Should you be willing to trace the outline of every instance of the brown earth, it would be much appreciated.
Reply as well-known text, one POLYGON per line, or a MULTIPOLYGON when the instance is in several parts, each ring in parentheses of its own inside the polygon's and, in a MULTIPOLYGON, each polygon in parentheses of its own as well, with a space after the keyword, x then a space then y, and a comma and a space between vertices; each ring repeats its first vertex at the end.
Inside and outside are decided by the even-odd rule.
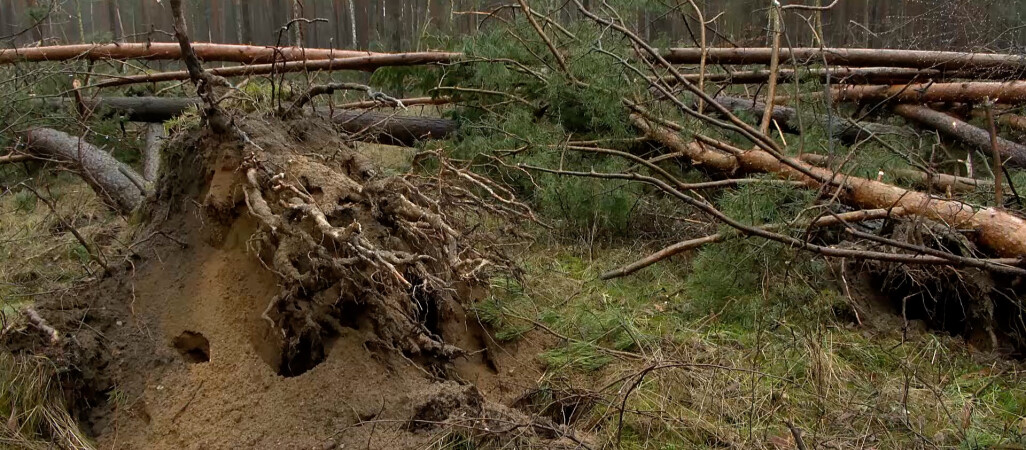
MULTIPOLYGON (((438 322, 429 336, 440 336, 445 344, 463 350, 447 357, 402 347, 401 340, 381 331, 383 317, 373 300, 320 302, 326 294, 342 300, 345 287, 375 288, 349 279, 319 283, 316 295, 281 296, 296 283, 262 257, 269 240, 261 222, 247 211, 240 194, 239 162, 246 156, 240 149, 208 136, 183 137, 187 144, 206 148, 207 155, 172 157, 165 187, 146 214, 146 225, 140 227, 139 246, 118 272, 72 296, 45 300, 36 307, 52 325, 68 334, 59 347, 45 348, 38 336, 9 337, 7 347, 15 351, 43 353, 69 368, 63 377, 73 410, 99 448, 423 448, 458 434, 549 447, 572 444, 563 425, 507 407, 531 392, 544 370, 535 357, 550 342, 532 332, 513 344, 498 345, 465 307, 487 294, 479 281, 466 283, 451 302, 435 312, 438 322), (318 323, 291 329, 287 321, 299 316, 318 323)), ((307 175, 331 166, 362 182, 351 168, 365 165, 310 156, 346 145, 324 129, 313 132, 284 127, 293 134, 263 135, 250 125, 251 138, 269 151, 268 164, 300 163, 307 175)), ((371 296, 394 296, 394 290, 381 290, 371 296)), ((359 217, 367 229, 370 225, 368 215, 359 217)))

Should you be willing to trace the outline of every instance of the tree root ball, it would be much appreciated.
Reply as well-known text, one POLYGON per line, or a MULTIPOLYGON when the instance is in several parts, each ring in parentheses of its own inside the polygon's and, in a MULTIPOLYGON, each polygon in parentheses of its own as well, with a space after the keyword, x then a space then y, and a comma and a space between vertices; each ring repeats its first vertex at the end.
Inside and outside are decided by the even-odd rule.
POLYGON ((226 227, 239 220, 255 221, 255 230, 245 245, 277 279, 281 291, 269 300, 262 316, 278 342, 280 355, 275 362, 281 375, 297 376, 322 361, 332 338, 348 327, 372 333, 380 345, 426 361, 445 362, 462 353, 455 337, 446 336, 446 322, 465 317, 461 300, 485 290, 484 276, 494 259, 473 248, 472 235, 459 232, 461 218, 405 176, 383 177, 327 123, 239 123, 242 139, 206 134, 181 137, 169 147, 167 177, 173 178, 159 194, 172 206, 183 195, 201 199, 207 215, 226 227))

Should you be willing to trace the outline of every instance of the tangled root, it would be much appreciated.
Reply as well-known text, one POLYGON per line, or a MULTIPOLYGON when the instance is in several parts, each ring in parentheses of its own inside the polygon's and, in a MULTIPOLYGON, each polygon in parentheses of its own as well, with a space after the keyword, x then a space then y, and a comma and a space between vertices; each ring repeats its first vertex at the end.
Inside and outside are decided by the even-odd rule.
POLYGON ((458 176, 459 169, 446 181, 436 177, 431 185, 416 177, 379 177, 360 156, 339 145, 330 159, 324 154, 300 154, 293 143, 258 135, 224 151, 216 163, 222 169, 231 165, 230 182, 214 180, 209 184, 231 185, 232 189, 220 189, 221 196, 208 194, 205 203, 211 217, 232 216, 223 211, 244 203, 244 213, 256 219, 260 229, 248 242, 265 266, 276 274, 281 290, 270 302, 262 315, 282 345, 278 371, 285 375, 302 373, 323 358, 327 339, 340 333, 343 326, 371 333, 377 345, 431 362, 449 360, 465 352, 446 341, 444 322, 463 315, 461 296, 485 290, 487 272, 503 257, 475 249, 470 236, 453 223, 469 209, 493 215, 503 209, 484 207, 488 202, 475 195, 476 202, 467 201, 466 195, 482 191, 478 180, 458 176), (456 200, 448 192, 458 192, 456 200), (432 198, 425 190, 430 185, 432 198))

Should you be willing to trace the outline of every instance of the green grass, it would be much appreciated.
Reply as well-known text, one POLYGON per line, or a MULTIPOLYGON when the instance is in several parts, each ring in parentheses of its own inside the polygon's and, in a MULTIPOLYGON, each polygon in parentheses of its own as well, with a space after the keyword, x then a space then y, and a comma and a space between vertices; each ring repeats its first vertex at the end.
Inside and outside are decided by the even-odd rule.
POLYGON ((597 280, 598 273, 639 255, 623 250, 598 250, 549 243, 529 253, 525 265, 527 273, 523 284, 504 281, 493 285, 492 297, 478 306, 481 316, 501 334, 523 335, 540 323, 564 338, 538 357, 548 370, 541 384, 593 389, 610 403, 596 406, 581 423, 589 423, 602 438, 615 442, 620 402, 641 371, 652 365, 677 365, 650 371, 627 398, 620 448, 717 448, 724 445, 768 449, 768 442, 792 439, 784 422, 791 421, 806 431, 806 444, 834 442, 844 448, 865 445, 887 450, 923 446, 928 441, 943 448, 978 448, 1026 443, 1026 388, 1013 362, 979 362, 960 339, 932 334, 912 334, 904 341, 899 331, 856 326, 833 312, 847 307, 835 289, 814 279, 824 269, 797 262, 809 258, 744 240, 734 244, 700 250, 690 261, 669 261, 625 278, 605 282, 597 280), (788 260, 794 276, 766 277, 788 260))

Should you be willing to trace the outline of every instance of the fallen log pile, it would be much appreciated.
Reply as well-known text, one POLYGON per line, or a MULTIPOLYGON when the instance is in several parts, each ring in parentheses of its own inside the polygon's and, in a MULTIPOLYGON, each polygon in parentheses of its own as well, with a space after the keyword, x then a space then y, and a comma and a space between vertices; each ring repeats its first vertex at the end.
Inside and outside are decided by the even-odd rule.
MULTIPOLYGON (((1001 104, 1007 106, 1026 102, 1026 81, 1017 80, 1026 72, 1026 62, 1020 55, 867 49, 779 49, 779 69, 773 48, 707 48, 655 50, 623 28, 612 27, 635 42, 644 62, 658 69, 645 78, 657 100, 670 102, 694 117, 710 120, 703 110, 721 118, 709 122, 739 134, 757 145, 754 150, 742 150, 697 135, 695 142, 686 142, 668 120, 635 117, 634 124, 646 138, 707 167, 723 172, 770 172, 816 189, 839 189, 839 197, 860 208, 876 210, 900 207, 904 214, 926 218, 971 231, 978 242, 1003 257, 1026 257, 1026 222, 995 208, 981 208, 872 180, 834 174, 831 170, 785 155, 768 130, 799 134, 809 125, 828 130, 829 138, 848 145, 885 137, 912 138, 916 131, 896 123, 873 122, 835 110, 835 104, 851 103, 871 107, 879 118, 887 110, 915 125, 934 130, 971 149, 995 155, 991 172, 1005 172, 1005 166, 1026 167, 1026 146, 932 108, 950 104, 974 106, 1001 104), (732 85, 812 81, 825 85, 823 91, 795 99, 816 99, 827 104, 815 112, 802 111, 804 105, 780 106, 778 98, 742 98, 732 94, 711 95, 709 87, 718 83, 724 91, 732 85), (693 105, 684 104, 675 96, 681 89, 697 96, 693 105), (736 113, 764 119, 757 129, 739 119, 736 113), (683 73, 679 65, 700 64, 700 72, 683 73), (717 72, 704 72, 707 65, 718 65, 717 72), (771 65, 771 70, 738 66, 771 65), (812 118, 802 125, 801 117, 812 118)), ((58 46, 0 50, 0 64, 85 59, 185 59, 190 70, 120 75, 99 80, 78 90, 193 79, 204 98, 117 97, 113 96, 76 97, 75 107, 100 117, 119 115, 127 120, 158 123, 169 119, 196 105, 204 116, 219 108, 209 89, 233 88, 224 78, 347 70, 366 71, 392 66, 446 65, 474 59, 461 53, 431 52, 389 54, 347 50, 205 44, 191 44, 192 58, 184 45, 154 43, 145 44, 58 46), (201 69, 197 66, 204 61, 228 62, 239 65, 201 69), (198 82, 197 72, 210 81, 198 82)), ((409 147, 426 139, 445 139, 457 132, 457 121, 354 110, 390 104, 406 107, 402 102, 373 99, 329 108, 322 106, 301 108, 301 115, 323 116, 358 139, 409 147)), ((998 188, 998 201, 1004 182, 929 171, 911 170, 901 176, 915 185, 955 192, 998 188)), ((473 88, 465 90, 515 99, 526 105, 543 105, 533 113, 544 115, 547 105, 511 93, 473 88)), ((36 102, 48 108, 66 108, 71 100, 41 99, 36 102)), ((61 155, 36 137, 35 155, 61 155)), ((545 79, 550 70, 532 71, 526 62, 516 62, 520 71, 545 79)), ((449 98, 411 98, 409 104, 446 104, 449 98)), ((1007 270, 1009 261, 985 262, 985 268, 1007 270)), ((568 64, 552 46, 558 69, 566 73, 568 64)), ((1015 124, 1016 115, 1003 113, 1001 123, 1015 124)), ((117 201, 120 210, 132 210, 134 201, 117 201)), ((768 230, 744 229, 745 233, 774 235, 768 230)), ((34 153, 5 157, 20 162, 34 153)), ((830 249, 814 249, 826 255, 842 254, 830 249)), ((333 92, 322 87, 307 94, 333 92)), ((587 17, 610 26, 593 15, 587 17)), ((368 94, 381 95, 367 87, 368 94)))

